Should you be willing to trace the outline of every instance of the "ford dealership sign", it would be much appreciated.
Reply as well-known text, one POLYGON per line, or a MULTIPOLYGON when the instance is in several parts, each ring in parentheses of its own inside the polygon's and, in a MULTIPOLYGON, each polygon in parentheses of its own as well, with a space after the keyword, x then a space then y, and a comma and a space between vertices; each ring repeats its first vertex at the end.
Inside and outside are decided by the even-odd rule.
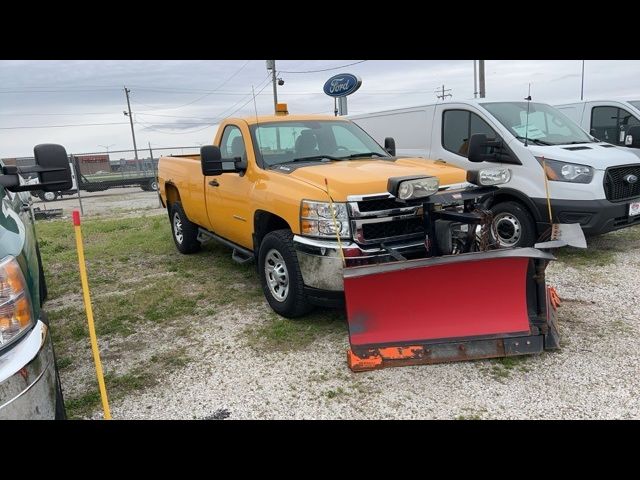
POLYGON ((358 90, 362 83, 362 81, 358 76, 351 74, 345 73, 343 74, 335 75, 327 80, 323 88, 325 94, 332 97, 343 97, 351 94, 358 90))

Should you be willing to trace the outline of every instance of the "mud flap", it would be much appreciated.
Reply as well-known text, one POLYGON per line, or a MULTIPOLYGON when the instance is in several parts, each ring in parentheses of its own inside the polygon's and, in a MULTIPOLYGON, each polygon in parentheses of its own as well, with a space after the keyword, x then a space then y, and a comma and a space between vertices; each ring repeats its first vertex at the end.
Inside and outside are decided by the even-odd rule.
POLYGON ((534 353, 558 347, 558 339, 553 308, 547 308, 550 296, 547 289, 536 287, 544 284, 544 265, 555 258, 550 254, 533 248, 520 248, 471 253, 350 268, 344 269, 344 286, 350 344, 348 362, 351 369, 357 371, 396 366, 434 363, 534 353), (548 297, 539 300, 538 295, 548 297))

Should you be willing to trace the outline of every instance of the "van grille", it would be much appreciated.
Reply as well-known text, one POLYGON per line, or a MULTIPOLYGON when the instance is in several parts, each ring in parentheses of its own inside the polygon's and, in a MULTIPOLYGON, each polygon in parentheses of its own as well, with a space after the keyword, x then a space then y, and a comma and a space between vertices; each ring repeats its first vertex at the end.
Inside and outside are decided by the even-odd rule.
POLYGON ((606 170, 605 175, 604 186, 606 198, 611 201, 622 201, 634 198, 640 196, 640 165, 627 165, 619 167, 611 167, 606 170), (630 183, 625 180, 629 175, 634 175, 637 179, 635 183, 630 183))

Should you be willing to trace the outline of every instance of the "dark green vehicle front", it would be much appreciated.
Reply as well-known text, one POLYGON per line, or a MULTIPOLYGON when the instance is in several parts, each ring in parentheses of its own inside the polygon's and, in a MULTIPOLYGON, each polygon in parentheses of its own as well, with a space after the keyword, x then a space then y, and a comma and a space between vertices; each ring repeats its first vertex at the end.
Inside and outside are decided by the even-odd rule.
POLYGON ((65 418, 64 406, 47 317, 41 306, 47 292, 30 205, 29 187, 20 184, 18 173, 3 166, 0 178, 0 404, 0 419, 44 419, 65 418))

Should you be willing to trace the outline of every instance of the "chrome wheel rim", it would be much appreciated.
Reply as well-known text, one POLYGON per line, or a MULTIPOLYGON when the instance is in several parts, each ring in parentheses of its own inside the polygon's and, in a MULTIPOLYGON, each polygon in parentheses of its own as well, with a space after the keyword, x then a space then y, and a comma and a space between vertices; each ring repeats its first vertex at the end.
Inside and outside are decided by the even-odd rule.
POLYGON ((270 249, 265 258, 264 269, 265 277, 272 297, 279 302, 284 302, 288 296, 289 288, 289 280, 288 271, 284 260, 280 252, 275 249, 270 249))
POLYGON ((178 213, 176 212, 173 217, 174 234, 176 241, 180 244, 182 244, 184 236, 183 233, 182 226, 182 222, 178 213))
POLYGON ((498 241, 501 247, 508 247, 517 244, 522 235, 521 225, 516 216, 506 212, 497 214, 494 218, 494 224, 498 237, 498 241))
POLYGON ((155 191, 156 190, 158 190, 158 186, 157 181, 156 183, 155 181, 151 183, 151 189, 155 191))
POLYGON ((56 194, 53 192, 45 192, 44 195, 44 199, 47 201, 52 201, 56 198, 56 194))

